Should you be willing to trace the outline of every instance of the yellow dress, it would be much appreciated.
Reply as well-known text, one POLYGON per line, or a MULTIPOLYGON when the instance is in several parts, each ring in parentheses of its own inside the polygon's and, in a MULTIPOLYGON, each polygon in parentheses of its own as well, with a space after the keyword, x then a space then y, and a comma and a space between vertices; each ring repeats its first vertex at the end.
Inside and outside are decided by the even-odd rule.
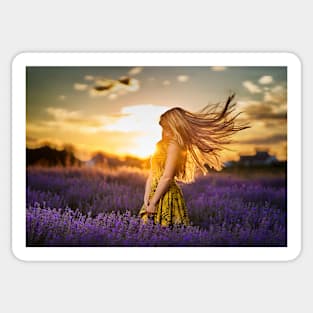
MULTIPOLYGON (((182 191, 180 187, 177 183, 174 177, 169 186, 166 192, 165 191, 156 205, 157 212, 150 218, 154 220, 154 224, 160 224, 163 226, 173 226, 173 224, 190 225, 190 221, 188 215, 186 206, 182 191)), ((167 149, 169 141, 160 140, 156 145, 156 149, 150 160, 152 175, 151 190, 149 195, 149 199, 151 199, 157 187, 159 180, 163 173, 165 165, 167 153, 167 149)), ((147 214, 145 204, 143 204, 138 214, 145 224, 149 218, 147 214)))

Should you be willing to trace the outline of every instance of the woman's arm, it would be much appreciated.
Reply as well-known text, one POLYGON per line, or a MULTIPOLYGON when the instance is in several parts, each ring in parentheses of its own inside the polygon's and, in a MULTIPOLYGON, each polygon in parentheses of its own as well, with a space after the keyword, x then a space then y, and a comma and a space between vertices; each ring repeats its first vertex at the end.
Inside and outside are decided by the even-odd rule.
POLYGON ((177 166, 181 152, 181 150, 180 146, 176 143, 172 141, 169 144, 167 152, 167 157, 163 174, 160 179, 158 185, 154 194, 150 201, 151 205, 156 205, 156 204, 162 196, 167 190, 170 184, 176 173, 177 166))
POLYGON ((144 203, 147 207, 149 202, 149 197, 151 190, 152 175, 152 171, 150 169, 149 175, 146 181, 145 187, 144 202, 144 203))

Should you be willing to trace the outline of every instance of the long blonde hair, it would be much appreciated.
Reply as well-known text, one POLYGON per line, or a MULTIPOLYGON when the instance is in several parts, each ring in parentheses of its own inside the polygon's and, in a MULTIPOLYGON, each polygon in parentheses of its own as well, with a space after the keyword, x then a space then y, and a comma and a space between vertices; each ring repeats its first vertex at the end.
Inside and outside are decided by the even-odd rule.
POLYGON ((204 175, 209 171, 205 164, 214 169, 220 171, 224 167, 219 152, 225 149, 233 151, 223 145, 232 143, 230 136, 239 131, 251 127, 250 125, 234 123, 235 118, 243 112, 240 112, 230 118, 227 117, 235 110, 228 110, 235 107, 236 103, 230 104, 235 96, 233 92, 228 98, 222 111, 216 113, 216 109, 220 103, 213 104, 209 104, 198 112, 193 113, 179 107, 172 108, 161 115, 159 124, 163 127, 167 128, 171 132, 172 138, 182 147, 185 152, 185 161, 179 172, 176 176, 177 180, 187 183, 193 182, 195 177, 195 172, 198 167, 202 171, 204 175))

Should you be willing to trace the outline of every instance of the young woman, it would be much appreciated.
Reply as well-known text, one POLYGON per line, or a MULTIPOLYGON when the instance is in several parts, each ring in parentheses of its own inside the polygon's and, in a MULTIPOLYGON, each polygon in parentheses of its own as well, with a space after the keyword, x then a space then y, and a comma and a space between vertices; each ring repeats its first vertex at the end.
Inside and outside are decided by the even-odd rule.
POLYGON ((241 112, 230 118, 228 117, 236 103, 230 104, 236 94, 232 93, 228 98, 222 111, 216 113, 216 109, 219 103, 207 106, 197 113, 191 113, 179 107, 172 108, 161 115, 159 124, 162 126, 162 138, 156 145, 155 151, 151 158, 151 167, 149 176, 146 182, 144 200, 144 202, 138 214, 145 224, 151 217, 156 225, 157 222, 163 226, 171 226, 175 224, 190 226, 190 221, 182 191, 177 182, 190 183, 194 181, 196 168, 200 168, 204 175, 208 172, 208 166, 216 170, 222 170, 222 164, 219 152, 225 149, 224 145, 231 143, 230 136, 236 132, 251 127, 248 125, 239 125, 234 122, 236 118, 241 112))

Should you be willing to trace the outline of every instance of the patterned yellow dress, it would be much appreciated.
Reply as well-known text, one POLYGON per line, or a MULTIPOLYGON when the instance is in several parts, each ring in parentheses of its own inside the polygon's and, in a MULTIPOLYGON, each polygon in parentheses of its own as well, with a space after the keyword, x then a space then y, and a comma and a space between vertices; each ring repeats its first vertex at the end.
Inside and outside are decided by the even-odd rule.
MULTIPOLYGON (((174 176, 174 179, 170 183, 168 189, 159 200, 156 205, 156 214, 154 214, 152 218, 155 224, 160 224, 163 226, 172 226, 175 224, 186 225, 186 226, 190 225, 190 221, 188 215, 186 206, 182 191, 180 187, 177 183, 174 176)), ((168 140, 160 140, 156 145, 156 149, 150 160, 152 175, 151 190, 149 196, 150 200, 157 188, 158 182, 164 171, 167 154, 167 149, 169 142, 168 140)), ((145 224, 149 218, 146 211, 146 206, 143 204, 138 214, 145 224)))

